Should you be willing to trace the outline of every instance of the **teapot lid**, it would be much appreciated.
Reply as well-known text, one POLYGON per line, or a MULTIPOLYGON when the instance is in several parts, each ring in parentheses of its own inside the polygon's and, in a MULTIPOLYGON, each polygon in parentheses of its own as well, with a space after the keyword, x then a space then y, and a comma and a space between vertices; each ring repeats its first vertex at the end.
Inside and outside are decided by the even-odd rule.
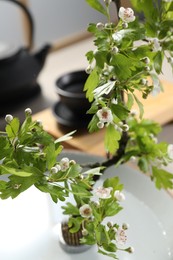
POLYGON ((4 43, 0 42, 0 60, 5 60, 10 58, 14 56, 18 53, 18 49, 17 46, 13 45, 8 45, 4 43))

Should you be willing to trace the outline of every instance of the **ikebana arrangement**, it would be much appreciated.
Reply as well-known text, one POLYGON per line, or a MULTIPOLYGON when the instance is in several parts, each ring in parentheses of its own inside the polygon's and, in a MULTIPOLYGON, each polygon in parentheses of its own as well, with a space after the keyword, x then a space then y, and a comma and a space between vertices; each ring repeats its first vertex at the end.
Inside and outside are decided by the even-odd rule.
POLYGON ((99 253, 118 259, 117 250, 133 253, 134 249, 130 246, 126 246, 128 223, 119 224, 109 221, 122 210, 121 202, 125 200, 125 196, 123 192, 123 183, 120 183, 118 177, 106 178, 101 187, 95 188, 95 184, 107 167, 114 164, 118 166, 131 160, 135 161, 140 170, 148 175, 158 189, 173 189, 173 175, 162 168, 173 161, 173 145, 165 142, 158 142, 157 136, 161 129, 159 124, 150 120, 143 118, 144 111, 142 102, 136 97, 136 91, 140 91, 142 99, 146 99, 148 95, 157 94, 163 90, 159 77, 162 72, 162 65, 165 58, 173 67, 173 40, 172 36, 173 14, 173 2, 164 0, 159 3, 155 0, 131 0, 132 8, 122 8, 118 9, 119 21, 115 23, 111 21, 110 14, 111 5, 115 4, 110 0, 104 0, 103 4, 98 0, 85 0, 90 6, 107 17, 107 23, 90 24, 87 30, 94 35, 94 43, 97 49, 89 51, 86 55, 89 65, 87 69, 88 76, 85 86, 86 96, 92 104, 87 113, 94 114, 87 129, 91 132, 105 128, 105 137, 104 141, 107 158, 102 163, 89 164, 87 169, 74 160, 70 160, 66 157, 58 159, 63 149, 62 143, 72 137, 73 132, 63 136, 56 140, 45 131, 40 121, 32 121, 32 112, 30 108, 25 109, 26 119, 22 123, 11 115, 6 115, 5 119, 7 123, 5 131, 1 131, 0 140, 0 199, 14 198, 33 185, 41 191, 49 194, 56 204, 59 200, 64 201, 73 193, 74 203, 68 201, 62 208, 64 214, 68 216, 68 231, 72 234, 76 234, 80 231, 82 235, 76 245, 82 244, 97 245, 99 253), (139 112, 133 110, 134 101, 138 104, 139 112), (142 22, 137 15, 142 12, 144 16, 142 22))

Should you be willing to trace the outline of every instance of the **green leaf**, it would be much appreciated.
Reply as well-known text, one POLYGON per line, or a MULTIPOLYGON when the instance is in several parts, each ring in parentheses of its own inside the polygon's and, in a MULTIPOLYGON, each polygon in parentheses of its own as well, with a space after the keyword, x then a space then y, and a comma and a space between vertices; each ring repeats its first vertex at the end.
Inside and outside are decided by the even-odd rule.
POLYGON ((44 151, 46 155, 47 167, 49 171, 54 165, 55 165, 56 161, 55 146, 54 143, 50 143, 49 145, 44 148, 44 151))
POLYGON ((91 0, 86 0, 86 1, 88 4, 89 5, 94 9, 106 16, 108 16, 107 11, 106 10, 103 6, 98 0, 93 0, 95 1, 91 0))
POLYGON ((81 200, 83 198, 87 198, 91 197, 91 192, 86 189, 85 187, 81 186, 78 184, 73 183, 71 184, 72 192, 73 194, 78 196, 78 198, 79 196, 81 200))
POLYGON ((95 233, 97 242, 99 245, 106 244, 110 243, 110 239, 109 238, 107 230, 106 232, 106 227, 104 225, 100 224, 98 224, 96 230, 95 228, 95 233))
POLYGON ((118 214, 118 212, 122 210, 122 207, 119 206, 117 202, 113 201, 112 201, 109 203, 106 202, 105 209, 105 215, 106 217, 111 216, 116 216, 114 215, 118 214))
POLYGON ((140 119, 142 119, 144 112, 143 104, 142 104, 136 96, 136 95, 133 94, 134 97, 137 104, 139 108, 140 114, 140 119))
POLYGON ((94 91, 93 90, 95 98, 98 98, 104 95, 108 95, 111 91, 113 88, 115 84, 115 81, 110 81, 106 83, 101 86, 97 87, 94 91))
POLYGON ((49 193, 55 203, 57 203, 58 199, 62 201, 65 201, 66 193, 64 192, 64 188, 60 186, 54 185, 47 183, 36 183, 35 185, 37 189, 38 189, 43 192, 48 193, 49 193))
POLYGON ((117 247, 116 247, 115 243, 111 243, 107 244, 103 244, 104 251, 105 250, 111 252, 116 252, 117 251, 117 247))
POLYGON ((107 60, 107 52, 105 51, 97 51, 95 54, 96 64, 98 67, 103 69, 104 67, 104 65, 107 60))
POLYGON ((114 191, 115 190, 120 190, 120 192, 123 188, 123 184, 120 184, 119 179, 118 177, 111 177, 113 178, 109 178, 104 181, 103 186, 106 187, 112 187, 114 191))
POLYGON ((105 146, 106 150, 110 152, 111 154, 115 154, 115 153, 119 147, 119 143, 118 141, 120 140, 121 136, 120 132, 118 132, 112 124, 108 124, 110 125, 106 127, 105 140, 105 146))
POLYGON ((111 58, 110 63, 110 65, 114 66, 115 71, 118 78, 118 79, 123 80, 124 80, 130 77, 131 75, 131 67, 130 69, 131 65, 133 68, 133 60, 130 60, 130 58, 125 56, 125 55, 119 53, 115 55, 111 58))
POLYGON ((163 169, 158 168, 154 167, 152 167, 152 171, 153 177, 155 181, 156 187, 159 189, 163 188, 166 189, 170 188, 171 190, 173 187, 173 174, 163 169))
POLYGON ((75 164, 73 165, 69 168, 69 169, 67 173, 69 179, 70 178, 77 178, 75 177, 79 176, 80 171, 81 173, 82 168, 79 166, 81 165, 75 164))
POLYGON ((131 110, 132 107, 134 103, 134 99, 132 94, 130 93, 128 93, 127 96, 127 101, 126 105, 129 110, 131 110))
POLYGON ((20 124, 20 122, 18 118, 13 118, 13 120, 6 126, 6 130, 7 134, 10 139, 13 138, 15 138, 19 130, 20 124))
POLYGON ((0 165, 1 170, 2 174, 12 174, 17 176, 26 177, 31 176, 33 173, 31 169, 31 171, 27 171, 26 169, 26 171, 22 169, 20 169, 9 167, 4 165, 0 165))
POLYGON ((98 86, 99 81, 99 77, 95 68, 88 77, 85 83, 84 87, 84 91, 86 91, 86 97, 90 100, 88 101, 92 102, 94 97, 93 93, 94 89, 98 86))
POLYGON ((160 74, 162 70, 163 55, 164 54, 160 51, 158 51, 155 56, 154 59, 154 67, 158 75, 159 74, 160 74))
POLYGON ((68 226, 70 227, 70 231, 71 233, 75 233, 78 232, 81 227, 81 222, 82 224, 83 218, 82 217, 78 217, 74 218, 71 217, 68 222, 68 226))
POLYGON ((111 104, 111 109, 112 111, 119 119, 124 120, 126 119, 129 114, 130 111, 124 106, 117 104, 111 104))
POLYGON ((10 197, 13 199, 17 197, 20 194, 29 188, 37 182, 39 178, 38 176, 33 175, 29 177, 25 177, 25 178, 19 176, 13 175, 7 178, 9 178, 9 181, 2 183, 0 181, 0 198, 2 199, 6 199, 10 197))
POLYGON ((77 131, 75 130, 73 131, 72 131, 67 134, 62 136, 55 140, 55 143, 61 143, 61 142, 69 140, 73 138, 72 135, 77 131))
POLYGON ((99 121, 99 119, 97 115, 94 115, 89 123, 88 128, 90 133, 97 131, 98 131, 98 127, 97 124, 99 121))
POLYGON ((104 251, 99 248, 98 251, 98 253, 100 253, 109 257, 111 257, 118 260, 117 256, 116 255, 112 253, 108 253, 104 251))
POLYGON ((74 206, 72 203, 68 202, 67 201, 66 206, 62 206, 63 211, 64 209, 63 214, 70 215, 74 215, 72 216, 76 215, 79 215, 79 211, 78 207, 74 206))
POLYGON ((148 163, 145 157, 141 157, 138 162, 138 165, 142 172, 147 173, 149 169, 148 164, 148 163))

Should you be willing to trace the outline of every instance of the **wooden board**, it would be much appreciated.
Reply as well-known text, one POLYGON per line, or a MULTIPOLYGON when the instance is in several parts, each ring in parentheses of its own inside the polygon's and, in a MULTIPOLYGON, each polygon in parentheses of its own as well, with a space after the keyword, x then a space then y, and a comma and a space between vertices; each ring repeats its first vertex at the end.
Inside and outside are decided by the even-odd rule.
MULTIPOLYGON (((173 84, 165 81, 161 81, 164 87, 164 92, 159 94, 155 97, 150 96, 147 100, 143 100, 144 108, 145 114, 144 112, 144 117, 150 119, 154 120, 162 125, 163 125, 173 120, 173 84)), ((91 134, 84 130, 82 131, 78 131, 71 140, 69 140, 67 144, 68 148, 72 148, 87 152, 92 154, 101 155, 105 155, 105 151, 103 141, 104 134, 104 130, 91 134)), ((40 119, 43 123, 44 129, 56 138, 61 136, 70 131, 66 128, 65 130, 61 127, 57 123, 52 112, 51 108, 42 111, 34 115, 33 114, 33 119, 40 119)), ((136 104, 133 109, 139 109, 136 104)))

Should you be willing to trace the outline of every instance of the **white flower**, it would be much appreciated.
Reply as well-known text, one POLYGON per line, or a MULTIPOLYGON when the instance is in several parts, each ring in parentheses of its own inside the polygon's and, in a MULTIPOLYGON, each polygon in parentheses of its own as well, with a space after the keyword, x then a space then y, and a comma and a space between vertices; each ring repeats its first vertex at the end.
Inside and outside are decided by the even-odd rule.
POLYGON ((172 2, 173 0, 162 0, 165 2, 172 2))
POLYGON ((118 190, 117 189, 114 193, 114 197, 119 201, 121 202, 125 200, 125 195, 121 192, 118 190))
POLYGON ((92 213, 92 209, 91 208, 88 204, 85 204, 79 208, 79 212, 81 216, 87 218, 91 217, 92 213))
POLYGON ((167 150, 168 155, 170 159, 173 159, 173 144, 169 144, 167 150))
POLYGON ((61 171, 65 172, 63 171, 65 171, 69 168, 69 164, 70 162, 68 158, 65 157, 61 159, 60 163, 61 171))
POLYGON ((123 21, 124 22, 128 22, 126 23, 133 22, 135 20, 134 11, 130 8, 128 8, 120 7, 119 12, 119 16, 123 21))
POLYGON ((26 108, 25 110, 25 114, 29 116, 32 114, 32 110, 30 108, 26 108))
POLYGON ((8 113, 5 117, 5 121, 8 123, 9 123, 13 120, 13 116, 9 114, 8 113))
POLYGON ((116 234, 116 240, 120 245, 124 245, 125 244, 127 240, 127 236, 124 229, 120 228, 118 228, 116 234))
POLYGON ((106 187, 98 187, 95 192, 95 193, 99 198, 103 199, 107 199, 111 197, 111 195, 112 187, 104 188, 106 187))
POLYGON ((103 107, 103 108, 97 111, 97 115, 100 121, 100 122, 105 123, 111 123, 113 121, 113 117, 112 113, 110 109, 106 107, 103 107))

